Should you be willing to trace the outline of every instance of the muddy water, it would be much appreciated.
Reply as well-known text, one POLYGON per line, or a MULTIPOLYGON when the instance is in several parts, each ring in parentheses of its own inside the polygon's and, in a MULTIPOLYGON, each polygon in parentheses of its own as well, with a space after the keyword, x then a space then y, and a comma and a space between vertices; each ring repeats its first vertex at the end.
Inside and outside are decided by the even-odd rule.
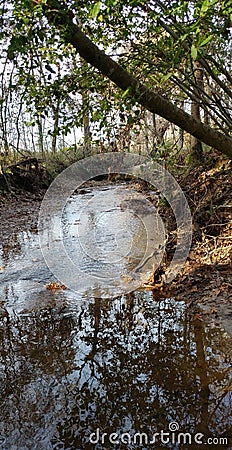
MULTIPOLYGON (((143 449, 162 448, 179 449, 209 447, 232 448, 231 434, 232 422, 232 361, 231 339, 217 324, 208 326, 196 312, 191 312, 184 303, 171 298, 159 299, 151 292, 142 290, 112 299, 102 298, 94 290, 77 294, 70 290, 50 291, 46 289, 46 283, 54 281, 54 277, 44 263, 40 249, 37 234, 23 233, 11 238, 1 251, 0 266, 5 268, 1 271, 0 308, 0 450, 99 449, 143 449)), ((67 244, 71 255, 74 247, 69 243, 73 236, 76 245, 73 227, 79 219, 77 204, 84 201, 84 196, 94 197, 94 192, 82 194, 81 200, 70 199, 66 215, 67 244)), ((107 251, 118 270, 128 271, 128 259, 119 258, 114 261, 112 251, 116 246, 113 233, 107 240, 107 251)), ((106 222, 98 222, 98 247, 103 250, 105 246, 106 222)), ((134 245, 133 261, 137 264, 144 254, 143 243, 140 248, 134 245)), ((128 235, 123 234, 123 226, 116 240, 128 250, 128 235)), ((130 217, 134 244, 140 223, 130 217)), ((94 270, 99 270, 96 257, 93 262, 94 270)), ((120 214, 120 225, 123 219, 116 203, 114 207, 120 214)), ((110 223, 117 219, 110 212, 110 223)), ((103 264, 108 253, 101 253, 103 264)), ((77 261, 79 248, 75 253, 77 261)))

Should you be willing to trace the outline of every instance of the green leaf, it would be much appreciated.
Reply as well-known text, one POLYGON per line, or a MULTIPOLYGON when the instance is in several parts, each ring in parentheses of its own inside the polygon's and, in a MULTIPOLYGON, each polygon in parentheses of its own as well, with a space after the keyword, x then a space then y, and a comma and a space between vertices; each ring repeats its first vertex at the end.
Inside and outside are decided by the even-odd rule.
POLYGON ((92 19, 96 18, 98 15, 101 9, 101 1, 99 1, 95 3, 91 11, 91 14, 90 15, 92 19))
POLYGON ((196 60, 197 58, 198 51, 194 44, 192 44, 191 49, 191 56, 193 60, 196 60))
POLYGON ((167 81, 172 75, 172 74, 170 71, 169 73, 162 77, 161 82, 161 84, 167 81))
POLYGON ((36 124, 34 122, 30 121, 24 121, 24 124, 27 126, 33 126, 36 124))
POLYGON ((210 5, 209 0, 204 0, 202 5, 201 8, 200 14, 202 15, 203 13, 204 15, 205 11, 206 13, 210 5))
POLYGON ((213 36, 211 35, 209 36, 205 39, 199 44, 201 47, 205 45, 209 42, 210 42, 213 36))
POLYGON ((16 52, 24 53, 26 52, 26 48, 27 40, 26 36, 22 36, 18 35, 20 36, 12 36, 9 47, 8 48, 8 56, 10 60, 13 60, 16 52))
POLYGON ((207 14, 208 9, 218 2, 218 0, 204 0, 202 5, 201 7, 200 14, 201 16, 205 14, 206 12, 207 14))
POLYGON ((182 36, 181 36, 180 40, 182 41, 186 40, 186 39, 189 35, 189 33, 186 33, 182 36))
POLYGON ((130 91, 130 87, 126 89, 127 90, 123 92, 122 97, 123 98, 124 98, 128 95, 130 91))

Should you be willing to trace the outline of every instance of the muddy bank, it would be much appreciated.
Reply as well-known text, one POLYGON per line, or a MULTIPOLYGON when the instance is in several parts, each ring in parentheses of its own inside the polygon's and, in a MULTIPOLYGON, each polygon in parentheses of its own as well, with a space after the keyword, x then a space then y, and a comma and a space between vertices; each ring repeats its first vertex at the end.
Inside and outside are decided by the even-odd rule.
MULTIPOLYGON (((192 212, 193 228, 193 240, 191 250, 183 271, 177 277, 170 286, 165 286, 162 282, 155 288, 162 289, 164 296, 171 292, 175 297, 185 300, 192 309, 200 305, 202 316, 207 317, 213 324, 221 321, 228 332, 232 335, 232 214, 232 171, 231 166, 228 162, 220 161, 212 167, 200 167, 179 178, 179 183, 186 196, 192 212)), ((164 212, 164 217, 169 211, 164 212)))
POLYGON ((45 190, 41 190, 36 194, 23 191, 19 191, 13 194, 11 193, 0 194, 0 244, 4 245, 11 236, 13 234, 17 233, 21 231, 32 230, 37 228, 37 224, 40 205, 45 192, 45 190))

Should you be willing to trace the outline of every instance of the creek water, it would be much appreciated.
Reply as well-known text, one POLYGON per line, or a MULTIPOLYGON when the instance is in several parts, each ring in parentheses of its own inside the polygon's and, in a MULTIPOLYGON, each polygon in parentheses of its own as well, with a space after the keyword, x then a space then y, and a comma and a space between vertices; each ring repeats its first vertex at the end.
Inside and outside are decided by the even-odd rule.
POLYGON ((146 230, 153 222, 145 219, 145 228, 141 224, 141 218, 147 215, 140 211, 145 207, 136 200, 137 214, 123 216, 127 200, 123 186, 119 189, 92 189, 70 199, 64 209, 64 240, 67 245, 67 251, 83 271, 82 288, 78 293, 71 290, 46 290, 47 283, 54 281, 54 276, 44 262, 37 233, 20 233, 11 237, 1 249, 0 262, 1 269, 0 304, 0 450, 105 449, 143 449, 162 448, 179 449, 209 447, 232 449, 231 433, 232 423, 232 361, 231 338, 218 324, 206 324, 196 312, 191 311, 184 302, 169 298, 160 298, 152 291, 142 289, 110 298, 107 294, 107 286, 101 287, 102 273, 109 271, 111 264, 116 277, 123 273, 125 284, 127 273, 148 255, 146 230), (102 214, 100 204, 109 195, 111 206, 106 214, 102 214), (90 271, 100 280, 97 286, 92 287, 86 275, 90 271), (76 239, 76 226, 80 222, 83 226, 76 239))

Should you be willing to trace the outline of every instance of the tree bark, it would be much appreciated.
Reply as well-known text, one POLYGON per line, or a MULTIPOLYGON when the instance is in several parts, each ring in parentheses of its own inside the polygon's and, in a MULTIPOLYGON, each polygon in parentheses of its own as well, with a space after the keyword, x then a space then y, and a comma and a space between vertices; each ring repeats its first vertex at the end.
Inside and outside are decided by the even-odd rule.
MULTIPOLYGON (((53 107, 54 119, 54 123, 52 137, 52 142, 51 149, 53 154, 57 153, 56 152, 57 141, 57 137, 59 133, 59 121, 60 103, 61 101, 60 96, 60 92, 58 92, 58 93, 55 106, 54 104, 53 107)), ((57 67, 58 71, 58 80, 60 84, 61 77, 60 66, 59 63, 57 67)))
MULTIPOLYGON (((191 163, 192 165, 196 165, 203 161, 203 151, 202 144, 200 140, 194 136, 191 136, 191 144, 190 155, 191 163)), ((203 88, 203 69, 200 65, 198 61, 194 61, 194 74, 196 85, 200 87, 198 88, 203 88)), ((201 121, 200 106, 199 102, 192 100, 191 107, 191 116, 201 121)), ((198 95, 197 88, 195 88, 196 96, 198 95)))
POLYGON ((58 134, 59 122, 59 115, 60 105, 60 101, 61 100, 57 99, 56 107, 54 109, 54 123, 52 136, 52 140, 51 149, 53 154, 57 153, 56 152, 57 138, 58 134))
POLYGON ((43 133, 43 129, 42 120, 40 116, 38 114, 37 118, 38 134, 39 135, 38 142, 39 146, 39 150, 43 156, 44 154, 44 146, 43 133))
MULTIPOLYGON (((97 69, 114 83, 131 97, 148 110, 155 114, 157 114, 181 128, 199 140, 225 154, 232 159, 232 138, 209 127, 176 106, 167 99, 151 90, 141 83, 125 69, 112 59, 103 51, 98 48, 81 30, 77 25, 73 23, 73 13, 67 9, 66 5, 62 1, 54 0, 48 0, 43 9, 45 15, 50 23, 60 30, 64 40, 68 43, 71 43, 83 59, 97 69)), ((37 4, 37 0, 32 0, 32 3, 37 4)))
POLYGON ((86 157, 91 155, 91 136, 90 125, 90 121, 89 106, 88 108, 89 102, 89 93, 90 92, 86 91, 82 94, 82 102, 84 111, 83 116, 84 139, 84 154, 86 157))

